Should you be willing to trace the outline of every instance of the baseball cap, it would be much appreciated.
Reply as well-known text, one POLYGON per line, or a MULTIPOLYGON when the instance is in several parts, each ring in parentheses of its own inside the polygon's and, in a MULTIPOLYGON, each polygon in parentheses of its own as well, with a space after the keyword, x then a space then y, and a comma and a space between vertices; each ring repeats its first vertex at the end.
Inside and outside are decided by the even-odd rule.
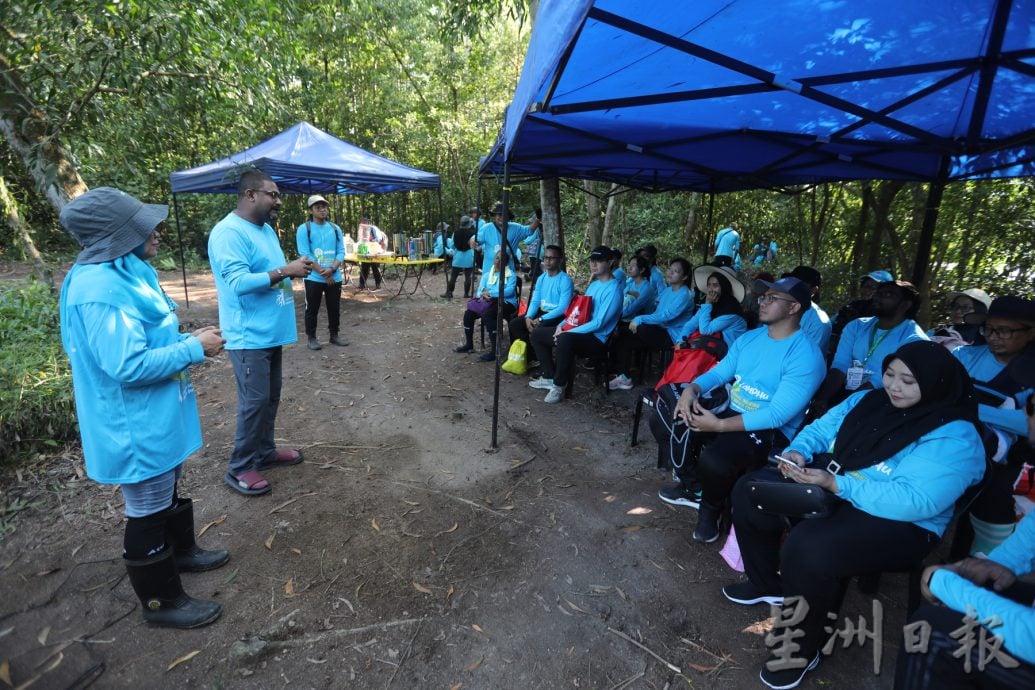
POLYGON ((891 272, 883 269, 878 269, 862 276, 859 280, 864 280, 868 278, 878 283, 892 282, 895 280, 891 272))
POLYGON ((321 202, 330 205, 327 201, 323 196, 319 195, 312 195, 308 197, 307 204, 307 208, 311 208, 315 204, 321 202))
POLYGON ((589 260, 594 261, 611 261, 614 257, 613 251, 607 246, 602 245, 593 249, 589 257, 589 260))
POLYGON ((804 265, 799 265, 792 270, 789 275, 798 279, 813 287, 821 287, 822 283, 821 275, 819 271, 812 267, 804 265))
POLYGON ((985 306, 986 311, 991 305, 993 300, 989 294, 980 288, 970 288, 965 290, 947 293, 946 300, 950 305, 960 296, 966 296, 978 303, 985 306))
POLYGON ((769 290, 773 290, 787 294, 793 298, 805 309, 810 309, 812 304, 811 299, 811 291, 808 285, 797 278, 790 276, 785 277, 773 282, 761 280, 755 280, 755 291, 761 293, 769 290))

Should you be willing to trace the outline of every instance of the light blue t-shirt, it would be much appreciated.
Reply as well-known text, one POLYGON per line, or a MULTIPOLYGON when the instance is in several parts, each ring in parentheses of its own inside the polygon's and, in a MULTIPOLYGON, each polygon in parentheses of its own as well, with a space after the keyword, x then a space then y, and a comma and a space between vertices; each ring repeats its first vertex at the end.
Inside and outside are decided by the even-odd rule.
POLYGON ((740 243, 740 236, 738 232, 731 227, 727 227, 720 230, 717 234, 715 242, 716 247, 715 256, 726 256, 732 258, 738 255, 740 243))
POLYGON ((816 303, 812 301, 812 308, 805 312, 802 316, 800 326, 818 346, 823 353, 827 352, 832 331, 832 324, 826 312, 816 303))
MULTIPOLYGON (((345 258, 343 236, 340 227, 328 221, 322 224, 312 221, 300 225, 296 232, 296 245, 299 256, 307 256, 323 268, 330 268, 336 260, 340 265, 331 278, 337 283, 343 282, 340 266, 345 258)), ((305 279, 315 282, 326 283, 325 279, 314 271, 305 279)))
MULTIPOLYGON (((952 516, 955 503, 968 487, 980 481, 985 469, 985 452, 980 436, 972 423, 956 420, 927 433, 892 456, 870 467, 837 476, 838 496, 864 512, 877 517, 913 523, 940 536, 945 530, 952 516)), ((815 453, 830 452, 845 417, 867 394, 886 395, 879 391, 858 391, 805 428, 790 442, 787 451, 796 451, 810 460, 815 453)))
POLYGON ((574 288, 570 277, 566 272, 560 271, 552 277, 547 273, 542 274, 536 281, 532 297, 525 317, 532 319, 537 317, 546 320, 563 317, 565 311, 572 298, 574 288))
POLYGON ((704 391, 731 382, 730 407, 741 414, 745 430, 779 429, 787 438, 791 438, 803 421, 806 409, 825 375, 825 361, 817 346, 800 329, 790 336, 781 340, 770 338, 767 327, 760 327, 746 333, 735 341, 726 357, 713 368, 693 381, 704 391))
POLYGON ((909 318, 890 330, 885 331, 878 329, 878 318, 873 316, 859 318, 849 322, 842 333, 830 368, 845 372, 857 361, 867 371, 862 380, 862 386, 868 383, 874 388, 883 388, 881 367, 885 357, 895 352, 904 344, 919 340, 929 340, 918 324, 909 318))
POLYGON ((591 298, 591 319, 586 323, 568 330, 567 333, 592 333, 601 343, 606 342, 607 338, 615 328, 621 315, 622 301, 622 296, 616 280, 612 279, 607 281, 593 280, 588 286, 585 294, 591 298))
POLYGON ((271 286, 268 272, 287 264, 275 231, 268 225, 258 226, 231 212, 213 227, 208 244, 209 258, 217 290, 220 323, 227 350, 264 349, 297 342, 295 311, 291 280, 286 278, 271 286))
POLYGON ((701 305, 693 316, 684 325, 674 342, 680 342, 686 339, 696 330, 703 335, 713 335, 720 332, 727 346, 731 346, 737 339, 747 331, 747 324, 744 318, 735 314, 727 314, 712 318, 713 304, 706 303, 701 305))
POLYGON ((452 257, 452 267, 461 269, 474 268, 474 260, 475 252, 469 246, 458 248, 455 245, 454 239, 451 235, 447 242, 446 253, 452 257))
POLYGON ((623 307, 621 318, 628 319, 647 312, 657 302, 657 296, 653 285, 649 279, 644 278, 638 283, 633 279, 627 278, 624 288, 623 307))
MULTIPOLYGON (((1023 407, 1032 391, 1030 388, 1018 392, 1013 398, 1015 407, 1013 409, 979 404, 979 419, 983 422, 1014 436, 1023 436, 1027 434, 1027 419, 1023 407)), ((968 373, 975 382, 988 383, 1001 373, 1005 366, 997 361, 987 344, 957 347, 951 352, 964 366, 968 373)))
MULTIPOLYGON (((963 614, 971 608, 976 612, 977 619, 982 622, 996 615, 1003 623, 992 631, 1002 637, 1005 652, 1030 664, 1035 664, 1035 608, 1009 599, 988 588, 977 585, 957 574, 945 569, 935 571, 929 582, 929 587, 933 595, 946 606, 963 614)), ((1013 534, 987 555, 989 559, 1007 568, 1018 577, 1029 575, 1035 568, 1035 510, 1020 522, 1013 534)))
POLYGON ((683 285, 676 289, 668 285, 662 292, 654 312, 634 317, 631 322, 637 325, 656 325, 665 328, 671 340, 675 342, 681 332, 684 325, 692 316, 694 307, 690 290, 687 286, 683 285))
MULTIPOLYGON (((479 296, 484 292, 488 292, 491 298, 498 299, 499 295, 499 275, 494 269, 490 268, 488 272, 482 274, 482 277, 477 290, 479 296)), ((516 306, 518 305, 518 301, 516 289, 516 273, 512 270, 507 270, 504 286, 504 301, 516 306)))
MULTIPOLYGON (((499 229, 493 222, 486 222, 479 226, 476 237, 478 243, 481 247, 483 252, 483 272, 488 272, 491 268, 496 254, 502 246, 502 237, 499 229)), ((520 255, 519 243, 533 235, 535 231, 529 225, 523 225, 510 221, 507 225, 507 242, 509 250, 511 264, 515 257, 520 255)))
POLYGON ((137 483, 172 470, 202 446, 201 430, 194 387, 186 368, 205 359, 203 347, 194 336, 180 333, 174 303, 161 291, 154 268, 130 253, 113 261, 97 264, 75 264, 63 282, 60 300, 61 338, 71 365, 74 392, 87 475, 97 482, 113 484, 137 483))

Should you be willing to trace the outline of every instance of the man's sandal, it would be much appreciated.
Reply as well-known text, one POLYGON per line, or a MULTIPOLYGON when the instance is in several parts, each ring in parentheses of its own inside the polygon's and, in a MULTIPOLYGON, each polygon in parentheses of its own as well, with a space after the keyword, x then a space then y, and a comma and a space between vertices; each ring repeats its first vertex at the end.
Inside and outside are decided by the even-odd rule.
POLYGON ((232 488, 243 495, 249 496, 253 496, 265 494, 271 492, 271 487, 269 483, 261 473, 253 469, 244 472, 236 476, 227 471, 224 477, 225 482, 232 488))
POLYGON ((293 449, 282 448, 278 448, 273 459, 265 462, 256 463, 255 469, 260 470, 266 470, 274 468, 295 465, 303 462, 304 458, 302 451, 293 449))

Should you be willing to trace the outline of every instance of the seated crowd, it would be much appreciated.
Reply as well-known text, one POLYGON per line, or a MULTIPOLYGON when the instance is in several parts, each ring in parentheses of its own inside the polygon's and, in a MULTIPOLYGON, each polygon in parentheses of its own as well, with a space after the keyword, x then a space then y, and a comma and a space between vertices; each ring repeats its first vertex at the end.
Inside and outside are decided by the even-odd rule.
POLYGON ((590 282, 581 296, 564 269, 564 249, 547 244, 525 313, 519 313, 511 237, 528 237, 535 227, 510 224, 507 251, 500 252, 498 228, 471 239, 493 253, 476 294, 488 303, 481 312, 473 299, 463 316, 465 342, 456 352, 472 352, 474 322, 480 317, 494 346, 480 357, 488 362, 507 349, 496 343, 496 314, 501 310, 512 342, 522 341, 528 362, 540 368, 528 386, 546 391, 545 403, 562 403, 576 373, 576 356, 608 368, 609 390, 632 390, 636 373, 642 379, 649 354, 669 364, 654 391, 651 427, 659 443, 659 462, 671 472, 676 484, 659 489, 661 501, 698 510, 692 539, 705 544, 716 542, 731 525, 747 579, 721 589, 727 600, 740 605, 771 604, 777 619, 797 626, 792 658, 775 648, 759 675, 770 688, 794 688, 829 650, 829 621, 836 620, 850 577, 871 578, 883 572, 917 572, 952 524, 951 564, 928 567, 919 585, 928 602, 911 619, 929 625, 929 643, 917 650, 905 638, 897 660, 896 688, 1035 687, 1035 586, 1016 579, 1035 570, 1035 513, 1017 523, 1012 491, 1025 464, 1035 465, 1032 403, 1035 387, 1035 301, 1013 296, 992 297, 977 287, 948 294, 949 322, 926 331, 915 321, 922 299, 917 287, 880 269, 860 278, 861 298, 842 307, 832 320, 819 305, 822 278, 817 269, 802 265, 778 279, 767 273, 746 285, 733 266, 708 264, 693 269, 687 260, 675 257, 662 272, 652 245, 634 252, 621 273, 620 253, 601 245, 589 255, 590 282), (956 640, 966 613, 999 639, 1002 657, 990 662, 986 649, 962 649, 956 640), (503 305, 498 304, 500 272, 505 273, 503 305), (967 674, 972 656, 984 672, 967 674))

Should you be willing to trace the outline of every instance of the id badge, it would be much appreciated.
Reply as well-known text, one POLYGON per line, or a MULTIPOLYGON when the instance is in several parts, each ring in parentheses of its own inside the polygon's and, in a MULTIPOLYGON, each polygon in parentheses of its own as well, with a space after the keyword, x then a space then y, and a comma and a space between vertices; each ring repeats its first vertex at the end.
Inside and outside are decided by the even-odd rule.
POLYGON ((846 382, 845 386, 847 390, 854 391, 858 389, 862 385, 866 372, 865 368, 858 366, 852 366, 847 369, 846 376, 846 382))

